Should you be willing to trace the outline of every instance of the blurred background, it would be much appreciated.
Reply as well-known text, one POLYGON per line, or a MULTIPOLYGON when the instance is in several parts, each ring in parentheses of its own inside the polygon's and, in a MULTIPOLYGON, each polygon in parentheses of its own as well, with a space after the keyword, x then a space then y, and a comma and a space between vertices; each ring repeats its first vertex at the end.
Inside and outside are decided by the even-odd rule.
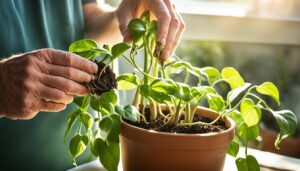
MULTIPOLYGON (((255 84, 259 84, 265 81, 272 81, 277 85, 281 93, 282 109, 290 109, 296 114, 300 123, 300 75, 298 74, 300 70, 300 0, 173 0, 177 10, 181 13, 187 26, 181 42, 176 52, 176 55, 198 67, 209 66, 213 66, 220 69, 227 66, 231 66, 238 69, 247 82, 255 84)), ((275 121, 267 114, 263 114, 264 123, 261 127, 265 128, 261 135, 267 139, 263 144, 262 148, 269 151, 274 151, 273 142, 268 140, 274 139, 277 129, 275 121)), ((281 146, 287 146, 287 149, 281 148, 281 150, 276 152, 292 156, 300 157, 300 127, 290 140, 281 146), (289 141, 296 146, 294 148, 288 143, 289 141)), ((101 0, 115 7, 121 0, 101 0)), ((126 68, 120 66, 120 72, 124 72, 126 68)))

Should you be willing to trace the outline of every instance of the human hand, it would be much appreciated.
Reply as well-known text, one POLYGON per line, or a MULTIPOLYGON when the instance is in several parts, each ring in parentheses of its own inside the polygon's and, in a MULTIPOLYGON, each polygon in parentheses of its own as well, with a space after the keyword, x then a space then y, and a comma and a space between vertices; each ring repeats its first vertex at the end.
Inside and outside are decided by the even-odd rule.
POLYGON ((184 22, 179 13, 175 10, 175 6, 171 2, 171 0, 123 0, 122 2, 116 11, 119 21, 119 26, 125 42, 130 42, 130 33, 128 29, 127 31, 127 26, 131 19, 139 17, 145 10, 150 10, 151 15, 157 18, 158 24, 158 29, 157 38, 160 43, 165 47, 163 58, 162 60, 166 61, 174 52, 180 40, 183 31, 185 27, 184 22))
POLYGON ((45 111, 56 112, 65 109, 66 105, 73 101, 73 95, 83 95, 88 93, 87 88, 80 83, 89 82, 93 77, 90 75, 97 72, 97 65, 74 54, 58 50, 50 49, 43 49, 12 57, 2 61, 0 63, 0 114, 12 119, 31 119, 40 111, 45 111))

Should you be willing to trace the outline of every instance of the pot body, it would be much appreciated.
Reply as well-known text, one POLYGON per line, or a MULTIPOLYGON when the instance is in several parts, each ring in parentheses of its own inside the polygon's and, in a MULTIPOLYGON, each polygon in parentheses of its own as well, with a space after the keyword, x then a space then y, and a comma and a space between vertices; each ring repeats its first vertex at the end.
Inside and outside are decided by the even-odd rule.
POLYGON ((300 158, 300 138, 288 138, 283 140, 280 144, 280 149, 276 149, 274 145, 277 135, 277 133, 271 130, 266 129, 262 129, 264 130, 261 130, 260 134, 263 140, 262 148, 261 150, 267 151, 279 154, 293 157, 300 158))
MULTIPOLYGON (((147 130, 133 126, 123 121, 122 126, 120 139, 121 143, 123 170, 126 171, 203 171, 220 171, 223 169, 226 153, 227 146, 232 140, 234 136, 234 122, 226 117, 225 122, 228 129, 224 131, 216 133, 196 134, 186 134, 164 133, 155 131, 147 130)), ((214 119, 218 116, 218 114, 206 108, 198 107, 196 113, 196 114, 214 119)))

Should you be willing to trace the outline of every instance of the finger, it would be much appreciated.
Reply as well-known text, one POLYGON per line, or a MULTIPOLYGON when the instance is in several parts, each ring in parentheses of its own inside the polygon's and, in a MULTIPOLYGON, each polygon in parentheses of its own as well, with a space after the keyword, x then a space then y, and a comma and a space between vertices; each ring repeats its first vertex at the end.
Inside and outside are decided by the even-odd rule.
POLYGON ((129 30, 128 29, 128 25, 131 20, 132 19, 136 17, 136 12, 131 12, 137 10, 135 9, 138 5, 138 1, 122 1, 122 2, 119 6, 116 13, 119 21, 119 27, 120 31, 123 36, 123 41, 127 43, 130 43, 131 41, 131 34, 129 30))
POLYGON ((97 73, 98 67, 95 63, 83 58, 78 55, 71 53, 63 51, 58 50, 48 49, 48 54, 50 59, 50 63, 57 65, 67 66, 76 68, 77 69, 87 72, 89 74, 97 73))
POLYGON ((157 19, 158 28, 157 37, 159 42, 164 46, 166 45, 166 43, 168 35, 169 28, 171 20, 171 16, 167 7, 165 3, 161 0, 155 0, 153 1, 149 1, 150 5, 149 3, 150 8, 153 12, 155 15, 157 19))
POLYGON ((57 103, 68 104, 72 102, 73 100, 73 96, 69 95, 62 91, 58 89, 50 87, 46 85, 44 85, 40 84, 42 85, 38 85, 37 95, 38 99, 47 99, 45 100, 55 102, 57 103))
POLYGON ((165 3, 168 9, 171 16, 171 21, 169 27, 167 39, 167 41, 164 54, 163 56, 163 60, 165 61, 170 57, 172 50, 174 42, 176 38, 176 35, 179 30, 180 24, 180 20, 177 15, 174 9, 172 4, 171 4, 170 0, 164 0, 165 3))
POLYGON ((67 107, 66 106, 65 104, 57 103, 54 102, 41 100, 39 103, 40 111, 51 112, 58 112, 63 110, 67 107))
POLYGON ((174 41, 170 55, 171 56, 173 55, 181 39, 183 31, 185 30, 185 24, 180 14, 176 11, 175 11, 177 15, 178 19, 179 17, 180 23, 179 30, 177 31, 175 40, 174 41))
POLYGON ((71 80, 67 79, 63 77, 49 75, 43 74, 40 80, 43 84, 57 89, 68 94, 76 95, 80 96, 88 94, 88 90, 85 86, 71 80))
POLYGON ((63 77, 74 81, 80 83, 85 83, 90 81, 94 79, 93 75, 87 73, 81 70, 71 67, 62 66, 50 64, 47 64, 46 66, 47 70, 47 74, 57 76, 63 77))

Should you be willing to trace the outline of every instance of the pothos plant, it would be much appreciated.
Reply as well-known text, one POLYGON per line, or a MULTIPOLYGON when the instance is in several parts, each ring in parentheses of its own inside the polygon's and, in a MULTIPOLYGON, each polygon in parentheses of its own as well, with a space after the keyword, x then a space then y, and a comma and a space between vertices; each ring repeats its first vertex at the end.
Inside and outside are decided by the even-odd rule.
MULTIPOLYGON (((150 20, 149 12, 145 12, 141 17, 131 20, 128 27, 132 34, 132 44, 120 43, 112 46, 106 45, 99 47, 94 41, 87 39, 76 41, 69 47, 69 51, 80 55, 85 58, 102 64, 96 76, 100 80, 86 85, 94 90, 101 89, 101 79, 108 72, 113 61, 119 58, 123 58, 135 69, 135 73, 123 73, 116 78, 119 91, 135 89, 136 91, 132 104, 123 106, 118 104, 118 94, 114 86, 108 87, 99 92, 93 90, 90 95, 75 98, 74 102, 78 107, 69 115, 67 129, 65 133, 65 140, 72 130, 76 130, 70 141, 69 150, 75 165, 75 159, 90 147, 91 154, 99 158, 104 167, 110 171, 116 171, 120 158, 119 138, 121 122, 122 119, 130 122, 152 124, 156 122, 159 117, 163 119, 164 125, 187 127, 195 125, 204 125, 211 126, 224 117, 230 117, 235 121, 237 132, 227 151, 230 155, 237 157, 240 145, 245 146, 245 157, 236 159, 237 170, 260 170, 256 158, 247 153, 248 143, 259 136, 259 126, 262 110, 274 116, 280 131, 274 144, 278 148, 281 141, 293 133, 297 126, 297 120, 293 112, 286 110, 274 111, 261 96, 268 96, 274 99, 280 105, 279 91, 272 82, 265 82, 259 85, 254 85, 245 82, 237 70, 231 67, 224 68, 220 71, 212 67, 198 68, 176 57, 165 63, 159 60, 165 49, 156 41, 157 21, 150 20), (209 108, 219 113, 218 117, 210 122, 192 122, 197 108, 202 101, 207 101, 209 108), (186 81, 190 75, 198 79, 198 84, 194 86, 172 80, 170 76, 180 73, 186 74, 186 81), (225 96, 219 95, 218 84, 227 84, 231 88, 225 96), (137 64, 136 59, 137 54, 144 54, 144 63, 142 67, 137 64), (167 115, 160 108, 161 104, 167 105, 167 115), (150 117, 145 117, 145 107, 150 108, 150 117)), ((113 74, 107 77, 114 77, 113 74)))

